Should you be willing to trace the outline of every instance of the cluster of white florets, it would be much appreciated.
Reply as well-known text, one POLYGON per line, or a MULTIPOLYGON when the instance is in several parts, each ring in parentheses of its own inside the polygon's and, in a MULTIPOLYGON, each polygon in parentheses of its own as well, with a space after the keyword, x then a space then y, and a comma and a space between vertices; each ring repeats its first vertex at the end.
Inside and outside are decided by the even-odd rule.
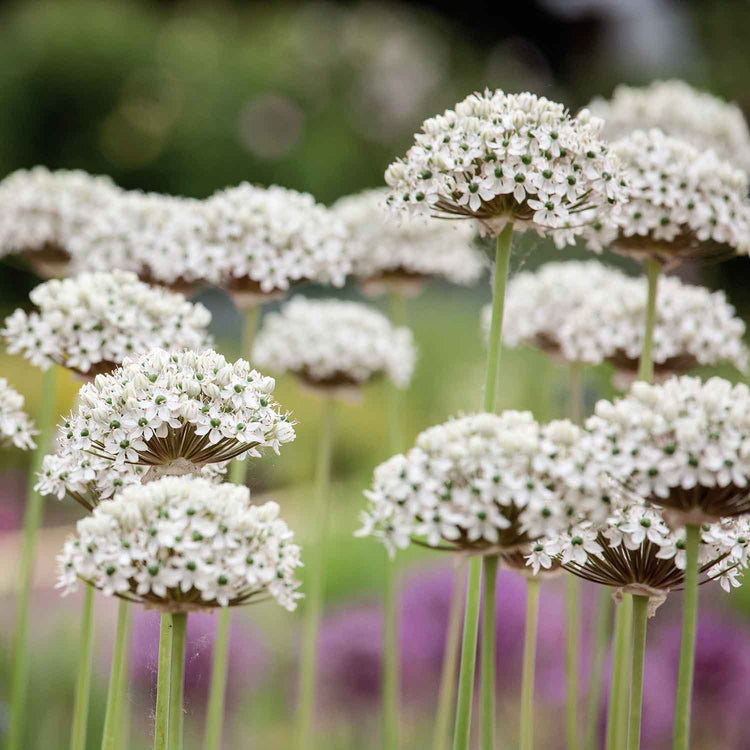
POLYGON ((279 506, 272 501, 260 506, 252 506, 248 488, 230 484, 213 484, 203 479, 167 477, 152 484, 128 486, 114 498, 97 506, 91 515, 78 522, 76 534, 68 539, 58 560, 60 573, 58 585, 66 593, 75 590, 80 579, 109 595, 115 595, 147 604, 165 611, 180 612, 245 604, 270 596, 289 611, 296 607, 298 583, 293 576, 300 563, 300 549, 293 542, 293 535, 279 515, 279 506))
POLYGON ((587 422, 596 459, 618 483, 642 499, 686 513, 699 510, 709 518, 732 516, 750 511, 750 493, 748 489, 750 474, 750 389, 744 384, 733 385, 724 379, 715 377, 703 382, 700 378, 683 376, 671 378, 658 386, 636 381, 626 396, 613 402, 601 401, 597 403, 595 413, 587 422))
POLYGON ((729 160, 746 170, 750 169, 750 131, 742 112, 736 104, 727 102, 709 93, 696 90, 681 80, 656 81, 645 87, 633 87, 622 85, 616 87, 610 100, 596 99, 589 106, 590 110, 605 121, 604 136, 612 141, 638 129, 657 127, 667 134, 688 141, 701 150, 713 149, 721 158, 729 160))
POLYGON ((481 552, 514 552, 527 549, 529 542, 566 527, 575 520, 608 513, 607 483, 587 454, 581 430, 569 421, 557 421, 541 427, 528 412, 507 411, 499 415, 485 413, 459 418, 428 429, 417 438, 416 445, 405 455, 396 455, 376 469, 372 488, 365 494, 369 501, 359 536, 372 535, 384 542, 390 552, 406 548, 413 539, 433 547, 481 552))
POLYGON ((144 284, 131 272, 115 271, 110 273, 85 273, 70 279, 49 281, 36 287, 29 295, 39 311, 28 313, 19 309, 6 320, 4 329, 0 332, 5 339, 10 353, 20 353, 33 364, 45 369, 54 362, 84 374, 94 374, 111 371, 127 357, 139 356, 154 348, 203 350, 210 342, 207 330, 212 315, 203 305, 190 303, 181 295, 144 284))
POLYGON ((590 248, 597 250, 608 245, 637 257, 655 255, 666 262, 674 261, 680 255, 713 254, 730 251, 747 252, 750 247, 750 204, 748 200, 748 178, 744 171, 721 159, 712 151, 701 151, 684 141, 664 135, 661 131, 654 129, 647 131, 637 131, 612 144, 612 150, 626 167, 630 198, 622 210, 597 219, 586 231, 590 248))
POLYGON ((70 240, 92 216, 98 212, 115 196, 119 194, 119 190, 109 178, 90 175, 82 171, 51 171, 44 167, 38 166, 28 170, 19 170, 10 174, 0 182, 0 257, 12 253, 30 253, 46 249, 65 254, 71 254, 70 240))
POLYGON ((273 378, 263 376, 242 359, 232 363, 212 350, 201 352, 171 352, 155 349, 138 359, 126 359, 121 367, 107 375, 98 375, 93 382, 84 384, 79 393, 79 406, 59 428, 59 451, 89 452, 120 465, 137 464, 151 467, 149 478, 163 474, 195 473, 206 464, 219 463, 235 458, 260 455, 260 450, 269 447, 278 452, 280 445, 292 441, 296 435, 288 416, 282 413, 271 395, 275 386, 273 378))
POLYGON ((313 300, 298 296, 283 306, 280 312, 267 314, 256 338, 252 358, 259 366, 279 373, 288 372, 296 374, 312 384, 331 385, 359 385, 380 376, 385 376, 399 387, 406 387, 411 379, 416 358, 416 352, 411 331, 405 327, 394 327, 383 314, 361 303, 336 300, 313 300))
POLYGON ((30 449, 36 447, 33 437, 36 433, 32 421, 23 410, 24 404, 24 398, 10 386, 5 378, 0 377, 0 445, 12 444, 19 448, 30 449))
POLYGON ((600 137, 602 122, 585 111, 572 118, 563 105, 528 93, 512 94, 488 90, 470 96, 443 114, 426 120, 405 158, 392 164, 385 173, 386 182, 393 189, 388 201, 396 210, 475 218, 483 232, 497 234, 511 221, 516 229, 534 228, 540 235, 551 234, 559 247, 569 243, 591 220, 591 209, 596 209, 601 222, 628 196, 618 163, 600 137))
POLYGON ((369 190, 358 194, 341 198, 332 208, 334 215, 344 223, 349 235, 347 245, 353 264, 353 274, 363 281, 396 275, 420 278, 443 278, 453 283, 467 285, 474 283, 480 277, 485 265, 479 253, 471 246, 474 232, 472 222, 442 220, 427 216, 415 217, 404 216, 399 222, 389 217, 386 202, 387 190, 369 190))

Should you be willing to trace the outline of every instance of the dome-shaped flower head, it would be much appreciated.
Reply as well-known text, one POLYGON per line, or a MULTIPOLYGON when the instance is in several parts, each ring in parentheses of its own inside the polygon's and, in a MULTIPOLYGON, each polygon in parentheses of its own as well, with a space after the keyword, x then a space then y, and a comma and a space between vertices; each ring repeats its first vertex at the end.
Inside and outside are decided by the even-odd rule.
MULTIPOLYGON (((646 596, 650 598, 650 615, 663 602, 670 590, 682 586, 685 577, 686 557, 685 529, 671 530, 659 510, 642 503, 615 504, 609 517, 600 523, 586 522, 540 541, 526 559, 535 571, 546 566, 550 559, 575 575, 598 584, 614 587, 618 592, 646 596)), ((716 579, 726 591, 740 584, 739 578, 747 564, 747 545, 750 535, 747 521, 730 521, 702 525, 699 548, 699 570, 704 582, 716 579)))
POLYGON ((684 141, 668 136, 656 129, 646 131, 639 130, 612 144, 612 152, 625 164, 628 185, 631 192, 630 199, 622 210, 598 217, 585 232, 590 248, 597 250, 605 246, 640 260, 650 257, 657 259, 666 265, 675 265, 687 258, 729 255, 735 253, 747 253, 750 246, 750 204, 748 200, 748 178, 744 171, 721 159, 712 151, 701 151, 684 141))
POLYGON ((32 421, 24 411, 24 398, 10 386, 5 378, 0 377, 0 446, 11 444, 23 449, 30 449, 36 447, 33 437, 36 433, 32 421))
POLYGON ((97 376, 93 383, 85 383, 79 393, 79 406, 59 428, 58 451, 86 451, 119 465, 132 464, 149 467, 148 480, 164 474, 196 473, 202 466, 257 455, 267 446, 278 452, 280 445, 292 441, 295 436, 292 424, 273 399, 274 379, 262 375, 241 359, 232 364, 211 349, 204 352, 171 352, 155 349, 137 359, 127 359, 111 374, 97 376))
POLYGON ((589 471, 594 464, 582 450, 582 430, 569 421, 557 421, 541 427, 528 412, 506 411, 499 415, 484 413, 458 418, 426 430, 418 436, 415 447, 406 454, 394 456, 375 470, 372 488, 365 494, 369 501, 358 536, 372 535, 384 542, 390 551, 406 548, 412 540, 435 548, 509 555, 527 548, 529 544, 551 530, 566 527, 575 519, 607 513, 607 502, 598 473, 589 471))
POLYGON ((165 477, 155 482, 124 488, 114 499, 103 502, 91 514, 78 522, 75 535, 69 537, 58 560, 60 573, 58 585, 66 593, 74 591, 80 579, 110 596, 114 595, 168 612, 185 612, 253 603, 270 597, 290 611, 296 607, 298 582, 294 578, 295 569, 300 565, 299 547, 293 543, 293 534, 279 515, 279 506, 272 501, 260 506, 251 505, 249 489, 228 483, 214 484, 204 479, 189 477, 165 477))
POLYGON ((585 111, 572 118, 563 105, 528 93, 514 94, 487 90, 469 96, 453 109, 425 121, 415 143, 404 158, 390 165, 384 178, 392 190, 388 199, 393 209, 458 218, 476 218, 481 232, 496 235, 510 222, 517 231, 532 228, 542 235, 550 234, 560 247, 573 240, 590 220, 590 209, 597 209, 603 216, 616 209, 626 195, 618 163, 600 137, 602 122, 585 111))
POLYGON ((261 187, 243 184, 217 192, 205 201, 204 209, 209 228, 210 252, 215 255, 219 283, 231 293, 236 305, 241 308, 255 305, 270 297, 281 296, 293 285, 307 281, 342 286, 351 269, 351 261, 345 245, 346 233, 344 227, 325 206, 317 203, 311 195, 277 186, 261 187))
POLYGON ((278 312, 267 314, 256 338, 252 358, 259 366, 278 373, 290 372, 296 375, 308 385, 321 389, 331 390, 355 388, 379 377, 386 377, 399 387, 404 388, 408 385, 413 371, 416 355, 411 331, 404 327, 394 327, 384 315, 368 306, 358 303, 332 299, 314 300, 296 296, 278 312))
POLYGON ((644 87, 617 86, 610 100, 596 99, 588 106, 591 112, 605 120, 603 135, 610 140, 618 139, 636 130, 653 127, 658 128, 668 135, 687 141, 701 150, 713 149, 720 158, 731 161, 747 171, 750 170, 750 130, 741 110, 736 104, 727 102, 709 93, 697 90, 680 80, 655 81, 644 87))
MULTIPOLYGON (((745 325, 721 291, 711 293, 707 288, 685 284, 675 277, 665 277, 659 281, 659 302, 657 306, 652 355, 657 379, 692 369, 699 365, 716 365, 729 362, 744 373, 748 367, 748 349, 744 342, 745 325)), ((557 331, 565 360, 597 364, 608 360, 622 373, 632 378, 636 374, 642 349, 647 308, 647 279, 620 276, 612 278, 609 284, 601 283, 591 289, 582 302, 565 317, 557 331)))
POLYGON ((344 224, 349 234, 347 246, 353 262, 353 272, 365 291, 374 294, 395 290, 407 294, 417 294, 427 280, 443 278, 455 284, 470 285, 478 279, 484 268, 482 257, 472 246, 473 228, 469 223, 446 221, 427 216, 417 217, 405 216, 398 222, 388 215, 385 190, 368 190, 361 193, 342 198, 332 207, 332 211, 344 224))
POLYGON ((0 332, 5 339, 10 353, 20 353, 32 363, 45 369, 55 362, 89 378, 112 371, 127 357, 137 356, 155 348, 202 350, 211 342, 207 330, 212 316, 203 305, 190 303, 183 296, 141 282, 134 274, 122 270, 109 273, 85 273, 70 279, 48 281, 35 288, 29 297, 39 310, 27 314, 19 309, 6 320, 4 329, 0 332))
POLYGON ((671 378, 660 385, 651 385, 641 381, 634 383, 628 394, 612 403, 604 400, 597 403, 594 414, 587 422, 597 459, 616 483, 643 500, 668 509, 668 520, 679 526, 681 522, 700 523, 750 513, 750 391, 745 384, 733 385, 722 378, 714 377, 705 382, 696 377, 682 376, 671 378))
POLYGON ((46 278, 68 274, 72 252, 71 241, 88 220, 116 198, 120 191, 108 177, 90 175, 82 171, 51 171, 40 165, 31 169, 14 171, 0 182, 0 257, 11 254, 22 254, 36 272, 46 278))

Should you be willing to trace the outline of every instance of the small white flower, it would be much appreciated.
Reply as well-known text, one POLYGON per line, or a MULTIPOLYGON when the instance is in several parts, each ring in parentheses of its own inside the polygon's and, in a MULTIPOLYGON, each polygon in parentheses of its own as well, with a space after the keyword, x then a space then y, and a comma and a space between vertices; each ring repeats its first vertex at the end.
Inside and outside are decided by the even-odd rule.
POLYGON ((37 434, 32 421, 23 410, 24 404, 24 398, 9 385, 7 379, 0 377, 0 445, 4 446, 10 444, 22 449, 31 449, 36 447, 33 436, 37 434))

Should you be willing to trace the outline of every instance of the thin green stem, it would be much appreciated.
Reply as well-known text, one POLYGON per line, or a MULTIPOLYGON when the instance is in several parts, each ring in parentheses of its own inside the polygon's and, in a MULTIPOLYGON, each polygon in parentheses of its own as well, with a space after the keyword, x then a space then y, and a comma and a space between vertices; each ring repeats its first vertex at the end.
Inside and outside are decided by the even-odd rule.
POLYGON ((122 657, 123 663, 120 675, 115 719, 117 730, 116 750, 128 750, 126 738, 129 720, 129 671, 132 629, 132 607, 127 607, 127 618, 122 657))
POLYGON ((32 458, 29 475, 20 564, 18 575, 19 586, 17 600, 12 672, 10 682, 10 711, 7 750, 23 750, 26 713, 26 703, 30 666, 30 658, 28 638, 29 603, 33 580, 33 567, 37 534, 43 516, 43 497, 33 489, 53 432, 56 389, 56 366, 52 365, 43 373, 41 402, 37 420, 38 429, 37 446, 32 458))
POLYGON ((607 731, 607 750, 626 750, 627 732, 627 711, 629 676, 629 662, 630 644, 632 624, 632 596, 626 593, 617 607, 617 613, 615 623, 615 638, 613 654, 612 681, 607 731))
POLYGON ((482 721, 481 744, 482 750, 495 750, 495 716, 496 712, 495 689, 495 629, 496 593, 498 566, 499 560, 495 554, 484 558, 483 563, 483 580, 484 596, 482 614, 481 673, 481 717, 482 721))
POLYGON ((526 618, 525 631, 522 682, 520 734, 519 750, 533 750, 533 715, 534 683, 536 658, 540 585, 539 579, 530 576, 527 580, 526 618))
POLYGON ((644 338, 639 367, 638 378, 649 383, 653 381, 653 339, 656 317, 656 306, 659 276, 661 269, 661 265, 659 261, 653 258, 649 258, 646 263, 646 267, 648 283, 648 294, 644 338))
POLYGON ((108 688, 104 727, 101 746, 102 750, 116 750, 118 741, 120 727, 118 720, 120 715, 118 704, 121 697, 122 672, 125 667, 125 655, 129 624, 128 602, 121 600, 119 604, 113 656, 108 688))
POLYGON ((686 562, 683 601, 683 613, 682 634, 675 713, 673 750, 688 750, 689 746, 693 678, 694 668, 698 605, 698 558, 700 539, 700 527, 689 524, 686 528, 685 548, 686 562))
POLYGON ((228 669, 228 646, 231 614, 229 608, 224 608, 219 612, 214 642, 213 661, 204 739, 204 750, 218 750, 221 746, 222 731, 224 719, 224 708, 226 685, 228 669))
POLYGON ((642 711, 644 662, 649 600, 648 596, 634 595, 633 600, 633 624, 632 628, 633 636, 631 678, 628 740, 628 750, 640 750, 641 721, 642 711))
POLYGON ((615 750, 617 715, 619 706, 617 693, 619 682, 619 676, 620 662, 622 657, 625 617, 623 603, 621 602, 615 605, 615 612, 611 654, 612 658, 606 730, 606 750, 615 750))
POLYGON ((86 746, 88 716, 92 668, 93 638, 94 587, 86 585, 84 589, 84 600, 81 621, 79 663, 75 691, 72 728, 70 746, 71 750, 85 750, 86 746))
POLYGON ((570 364, 570 417, 576 424, 582 424, 584 417, 584 375, 583 364, 579 362, 574 362, 570 364))
POLYGON ((451 601, 440 683, 432 750, 447 750, 449 746, 449 730, 455 698, 456 672, 458 663, 459 645, 461 630, 461 621, 465 592, 465 581, 464 566, 460 565, 456 569, 452 588, 451 601))
POLYGON ((261 305, 255 305, 245 310, 242 314, 241 341, 241 348, 240 357, 252 362, 252 351, 260 317, 261 309, 261 305))
POLYGON ((172 620, 170 614, 161 614, 160 629, 155 719, 154 742, 154 750, 168 750, 169 716, 171 671, 172 631, 172 620))
POLYGON ((610 628, 611 604, 611 595, 607 589, 603 588, 599 594, 598 609, 596 621, 594 650, 586 711, 586 728, 584 742, 584 750, 596 750, 597 744, 597 734, 599 726, 599 714, 603 682, 603 671, 607 649, 610 628))
POLYGON ((334 401, 325 398, 322 402, 321 433, 319 437, 314 496, 309 524, 316 529, 315 537, 310 544, 306 562, 308 572, 306 584, 305 615, 301 661, 299 677, 299 699, 297 719, 297 747, 301 750, 317 747, 314 737, 313 719, 316 695, 315 685, 317 662, 317 646, 322 608, 324 577, 324 557, 328 524, 332 452, 334 437, 334 401))
POLYGON ((579 660, 580 634, 580 586, 578 577, 568 575, 565 582, 566 602, 567 647, 566 652, 567 695, 566 710, 566 734, 568 750, 579 750, 578 723, 578 687, 580 665, 579 660))
POLYGON ((184 703, 183 699, 184 691, 185 656, 187 613, 173 613, 171 617, 172 621, 172 639, 170 677, 168 750, 182 750, 183 746, 184 703))

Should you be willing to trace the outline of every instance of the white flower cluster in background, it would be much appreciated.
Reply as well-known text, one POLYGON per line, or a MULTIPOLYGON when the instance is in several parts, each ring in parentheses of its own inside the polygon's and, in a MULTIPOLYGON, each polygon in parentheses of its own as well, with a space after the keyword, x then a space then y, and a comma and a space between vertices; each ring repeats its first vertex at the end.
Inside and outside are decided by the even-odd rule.
POLYGON ((252 506, 248 488, 231 484, 213 484, 203 479, 166 477, 147 485, 126 487, 112 500, 105 501, 88 516, 78 522, 76 534, 68 539, 58 560, 60 573, 58 587, 67 593, 75 590, 80 579, 111 596, 115 595, 173 612, 239 605, 271 597, 288 610, 295 610, 298 584, 293 575, 300 564, 300 552, 287 525, 279 516, 279 506, 272 501, 260 506, 252 506))
POLYGON ((296 434, 288 416, 282 413, 272 397, 275 381, 251 368, 247 361, 240 359, 233 364, 212 350, 201 352, 171 352, 156 349, 137 359, 126 359, 122 366, 109 375, 98 375, 93 382, 84 384, 79 393, 79 406, 59 428, 58 452, 89 452, 120 465, 137 464, 151 467, 148 479, 166 473, 177 474, 194 473, 206 464, 259 455, 261 449, 269 447, 278 452, 280 446, 293 440, 296 434))
POLYGON ((619 164, 600 137, 602 122, 585 111, 572 118, 563 105, 528 93, 514 94, 487 90, 469 96, 453 109, 425 121, 406 157, 390 165, 384 178, 392 190, 388 201, 396 211, 477 218, 480 230, 496 236, 509 221, 518 230, 533 228, 541 235, 550 233, 559 247, 571 242, 592 219, 592 210, 596 209, 600 222, 619 209, 619 203, 627 197, 619 164))
POLYGON ((750 389, 744 384, 733 385, 722 378, 714 377, 704 382, 700 378, 683 376, 671 378, 658 386, 636 381, 625 397, 610 402, 602 400, 597 403, 594 415, 587 420, 596 460, 605 467, 614 480, 639 498, 685 513, 699 511, 710 519, 738 515, 750 511, 750 389))
POLYGON ((736 104, 727 102, 709 93, 697 90, 680 80, 653 81, 646 87, 617 86, 610 100, 596 99, 588 106, 590 110, 605 121, 604 136, 611 140, 627 135, 634 130, 655 127, 672 136, 680 138, 691 143, 701 150, 713 149, 722 158, 737 164, 746 170, 750 169, 750 131, 741 109, 736 104))
POLYGON ((291 372, 314 384, 362 384, 378 376, 385 376, 402 388, 406 387, 411 379, 416 358, 416 352, 411 331, 405 327, 394 327, 385 315, 364 304, 332 299, 314 300, 296 296, 277 313, 270 313, 264 318, 253 349, 252 360, 261 367, 280 373, 291 372))
POLYGON ((400 273, 409 276, 445 279, 456 284, 469 285, 475 282, 483 271, 485 265, 480 254, 471 246, 474 232, 472 222, 443 220, 425 216, 415 217, 403 216, 399 222, 389 215, 386 203, 387 190, 368 190, 361 193, 342 198, 333 205, 332 211, 344 224, 349 234, 347 247, 353 258, 353 274, 363 280, 400 273))
POLYGON ((30 449, 36 447, 33 437, 36 433, 32 421, 23 410, 24 404, 24 398, 8 384, 7 379, 0 377, 0 445, 12 444, 19 448, 30 449))
POLYGON ((83 171, 49 170, 41 165, 31 169, 14 171, 0 182, 0 257, 14 253, 28 253, 48 249, 63 253, 71 253, 70 240, 76 232, 120 192, 113 182, 107 177, 90 175, 83 171))
POLYGON ((655 128, 648 131, 639 130, 612 144, 612 151, 626 166, 630 198, 622 210, 598 217, 585 234, 590 248, 596 250, 612 245, 614 249, 639 257, 656 254, 666 262, 675 260, 675 256, 724 253, 731 250, 747 254, 750 244, 750 204, 748 200, 748 177, 742 170, 721 159, 712 151, 701 151, 684 141, 668 136, 655 128))
POLYGON ((127 357, 139 356, 154 348, 203 350, 211 342, 207 330, 212 314, 202 305, 189 302, 181 295, 142 283, 132 272, 114 271, 110 273, 85 273, 70 279, 49 281, 38 286, 30 293, 30 299, 39 309, 30 313, 17 309, 5 322, 5 326, 0 333, 6 341, 10 354, 21 354, 33 364, 45 369, 54 362, 79 372, 93 374, 110 371, 127 357))
POLYGON ((394 456, 375 470, 372 488, 364 493, 370 502, 362 516, 363 526, 357 533, 361 536, 372 535, 384 542, 390 552, 407 547, 414 539, 433 547, 461 550, 516 552, 538 538, 586 517, 596 518, 608 513, 607 483, 587 452, 582 430, 567 420, 540 426, 529 412, 506 411, 499 415, 484 413, 458 418, 426 430, 418 436, 415 447, 406 454, 394 456))

